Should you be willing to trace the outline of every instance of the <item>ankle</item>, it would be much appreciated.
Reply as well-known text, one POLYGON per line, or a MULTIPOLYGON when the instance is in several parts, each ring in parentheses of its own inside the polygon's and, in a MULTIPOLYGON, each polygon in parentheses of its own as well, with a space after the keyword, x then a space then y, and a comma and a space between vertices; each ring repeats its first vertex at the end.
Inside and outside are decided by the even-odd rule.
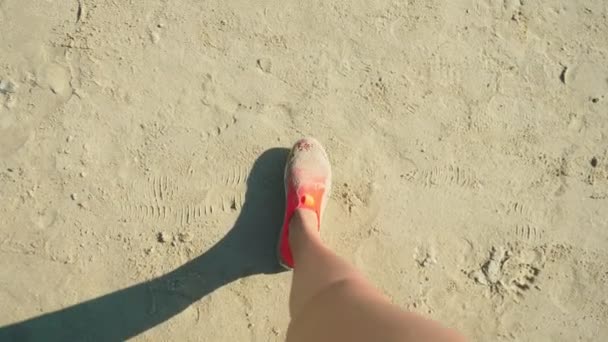
POLYGON ((319 234, 317 214, 312 209, 300 208, 295 210, 289 225, 290 230, 289 239, 292 246, 304 240, 315 240, 319 239, 319 234))

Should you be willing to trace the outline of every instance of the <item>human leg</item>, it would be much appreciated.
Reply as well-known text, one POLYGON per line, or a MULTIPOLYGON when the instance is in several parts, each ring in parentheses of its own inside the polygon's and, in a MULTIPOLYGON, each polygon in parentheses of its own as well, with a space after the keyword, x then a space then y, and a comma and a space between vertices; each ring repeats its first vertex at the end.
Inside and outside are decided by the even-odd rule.
POLYGON ((336 255, 321 242, 316 226, 316 217, 314 211, 304 209, 295 211, 291 224, 289 240, 292 248, 295 264, 290 301, 290 310, 292 318, 287 337, 288 342, 309 341, 439 341, 451 342, 464 341, 459 335, 435 322, 402 310, 389 302, 387 298, 377 290, 351 265, 336 255))
POLYGON ((285 174, 287 201, 286 216, 279 246, 280 261, 285 267, 294 267, 294 272, 290 297, 290 312, 292 321, 288 330, 287 340, 291 342, 306 341, 439 341, 453 342, 464 340, 454 332, 433 321, 425 319, 413 313, 406 312, 389 302, 387 298, 377 290, 351 265, 339 257, 322 243, 319 234, 322 213, 331 185, 331 172, 327 155, 317 140, 307 138, 297 142, 292 150, 285 174))

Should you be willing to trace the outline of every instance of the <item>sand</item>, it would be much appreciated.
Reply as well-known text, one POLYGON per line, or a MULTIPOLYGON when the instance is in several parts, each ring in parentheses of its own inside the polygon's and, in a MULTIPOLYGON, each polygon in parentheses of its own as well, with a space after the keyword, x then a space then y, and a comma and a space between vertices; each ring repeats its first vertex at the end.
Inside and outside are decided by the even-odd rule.
POLYGON ((608 49, 608 3, 601 0, 578 2, 559 0, 539 2, 515 0, 395 1, 230 1, 0 0, 0 326, 1 340, 266 341, 284 341, 289 316, 287 305, 291 274, 275 270, 274 245, 283 214, 282 169, 287 149, 297 138, 312 134, 325 144, 333 166, 334 188, 322 229, 324 241, 359 268, 398 305, 457 328, 474 341, 603 341, 608 339, 608 49))

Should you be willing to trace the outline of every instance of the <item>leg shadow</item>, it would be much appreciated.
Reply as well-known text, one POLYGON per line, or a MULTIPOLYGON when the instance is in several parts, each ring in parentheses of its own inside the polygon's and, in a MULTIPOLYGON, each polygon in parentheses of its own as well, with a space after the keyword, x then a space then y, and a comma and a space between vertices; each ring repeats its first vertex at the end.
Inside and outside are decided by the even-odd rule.
POLYGON ((276 257, 276 244, 284 213, 283 170, 289 150, 276 148, 265 151, 256 161, 248 178, 245 202, 234 226, 227 235, 202 255, 167 274, 154 279, 53 312, 0 328, 0 341, 123 341, 141 333, 167 320, 181 312, 189 306, 217 289, 238 279, 257 274, 271 274, 280 272, 276 257))

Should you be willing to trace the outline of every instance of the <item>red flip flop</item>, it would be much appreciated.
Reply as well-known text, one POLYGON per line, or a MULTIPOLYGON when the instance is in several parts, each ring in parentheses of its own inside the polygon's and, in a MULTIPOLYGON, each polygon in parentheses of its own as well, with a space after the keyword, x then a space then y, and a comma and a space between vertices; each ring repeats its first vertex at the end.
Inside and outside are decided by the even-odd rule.
POLYGON ((284 221, 279 239, 278 254, 279 263, 286 269, 294 269, 294 262, 289 243, 289 223, 296 209, 301 208, 309 208, 317 214, 317 228, 320 229, 320 225, 331 187, 331 167, 326 153, 321 144, 315 138, 305 138, 296 142, 291 151, 285 168, 284 179, 286 199, 286 208, 284 221))

